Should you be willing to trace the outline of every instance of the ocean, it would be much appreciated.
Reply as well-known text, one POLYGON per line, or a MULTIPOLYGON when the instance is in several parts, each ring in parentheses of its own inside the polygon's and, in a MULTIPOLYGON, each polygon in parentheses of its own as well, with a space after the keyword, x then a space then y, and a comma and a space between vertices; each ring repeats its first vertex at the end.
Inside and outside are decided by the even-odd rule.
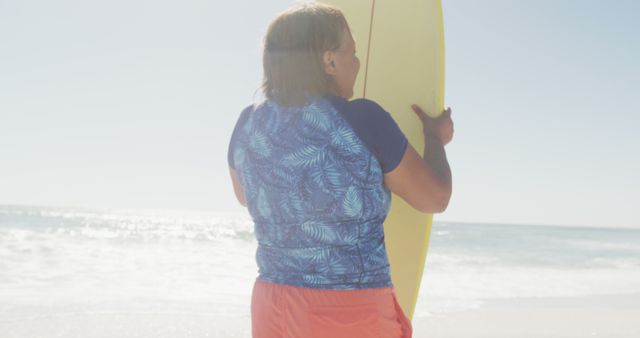
MULTIPOLYGON (((157 314, 192 317, 206 317, 211 326, 225 327, 225 336, 248 337, 250 332, 249 313, 251 289, 257 273, 255 258, 256 243, 249 214, 179 211, 106 210, 79 208, 16 206, 0 206, 0 333, 3 325, 17 332, 23 327, 43 319, 76 320, 93 316, 157 314), (227 320, 235 320, 241 327, 224 326, 227 320)), ((488 300, 640 294, 640 229, 437 222, 437 214, 414 320, 477 308, 488 300)))

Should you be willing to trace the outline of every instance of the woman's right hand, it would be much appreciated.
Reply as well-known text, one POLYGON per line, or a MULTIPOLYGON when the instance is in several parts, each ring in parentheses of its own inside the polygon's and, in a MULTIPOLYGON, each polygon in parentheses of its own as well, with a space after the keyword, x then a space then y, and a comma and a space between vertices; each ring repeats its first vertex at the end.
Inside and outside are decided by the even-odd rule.
POLYGON ((436 135, 441 141, 444 146, 452 140, 453 134, 453 122, 451 118, 451 108, 447 108, 438 118, 432 118, 425 113, 417 104, 413 104, 412 108, 422 122, 423 126, 423 131, 426 137, 433 135, 436 135))

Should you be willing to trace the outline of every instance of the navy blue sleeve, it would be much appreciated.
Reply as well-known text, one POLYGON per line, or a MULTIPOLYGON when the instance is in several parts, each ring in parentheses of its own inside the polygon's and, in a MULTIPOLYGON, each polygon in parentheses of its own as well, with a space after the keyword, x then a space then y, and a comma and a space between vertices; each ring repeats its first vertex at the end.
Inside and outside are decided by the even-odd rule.
POLYGON ((233 158, 233 148, 239 133, 239 130, 242 126, 248 117, 249 116, 249 112, 253 109, 253 105, 250 105, 243 110, 240 115, 237 121, 231 136, 228 147, 228 151, 227 158, 229 167, 235 170, 235 166, 233 158))
POLYGON ((333 97, 332 101, 336 107, 348 121, 356 133, 373 153, 381 164, 383 173, 388 173, 397 167, 401 160, 408 146, 408 140, 395 121, 390 114, 374 101, 366 99, 358 99, 351 101, 341 100, 333 97))

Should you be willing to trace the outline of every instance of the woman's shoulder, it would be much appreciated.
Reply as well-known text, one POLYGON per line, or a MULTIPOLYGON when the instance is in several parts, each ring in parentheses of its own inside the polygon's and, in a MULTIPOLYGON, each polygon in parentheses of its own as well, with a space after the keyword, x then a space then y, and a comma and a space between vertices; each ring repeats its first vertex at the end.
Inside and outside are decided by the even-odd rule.
POLYGON ((380 111, 385 111, 383 107, 379 104, 373 100, 365 98, 358 98, 353 100, 349 101, 349 105, 356 109, 365 109, 371 111, 371 110, 380 111))
POLYGON ((376 156, 381 164, 382 168, 385 173, 390 171, 397 166, 408 144, 408 140, 391 115, 379 104, 373 100, 364 98, 360 98, 349 101, 340 97, 332 97, 331 99, 337 109, 349 123, 355 132, 372 151, 376 156))
POLYGON ((381 115, 388 115, 388 112, 379 104, 373 100, 365 98, 359 98, 351 100, 346 100, 345 98, 337 96, 329 96, 328 98, 337 110, 346 115, 353 116, 370 118, 381 115))
POLYGON ((367 129, 374 128, 379 125, 391 124, 395 124, 395 123, 390 113, 385 110, 380 104, 373 100, 365 98, 359 98, 351 100, 347 100, 341 97, 331 96, 329 98, 333 105, 338 111, 342 115, 355 127, 361 126, 367 129))
POLYGON ((256 109, 255 104, 251 104, 244 107, 241 111, 237 119, 236 124, 236 129, 241 125, 245 123, 248 119, 250 114, 256 109))
POLYGON ((271 107, 274 104, 268 100, 263 100, 259 101, 255 101, 247 105, 241 110, 237 120, 237 124, 241 124, 245 122, 249 117, 251 115, 256 111, 271 107))

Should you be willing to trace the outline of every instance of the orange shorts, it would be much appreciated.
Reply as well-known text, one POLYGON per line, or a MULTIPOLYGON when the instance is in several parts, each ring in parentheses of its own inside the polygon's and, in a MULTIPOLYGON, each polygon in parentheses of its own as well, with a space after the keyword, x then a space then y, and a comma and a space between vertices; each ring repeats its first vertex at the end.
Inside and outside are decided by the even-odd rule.
POLYGON ((256 280, 253 289, 251 305, 252 334, 253 338, 380 338, 410 338, 412 334, 412 325, 398 304, 394 288, 378 288, 355 290, 331 290, 297 287, 256 280))

